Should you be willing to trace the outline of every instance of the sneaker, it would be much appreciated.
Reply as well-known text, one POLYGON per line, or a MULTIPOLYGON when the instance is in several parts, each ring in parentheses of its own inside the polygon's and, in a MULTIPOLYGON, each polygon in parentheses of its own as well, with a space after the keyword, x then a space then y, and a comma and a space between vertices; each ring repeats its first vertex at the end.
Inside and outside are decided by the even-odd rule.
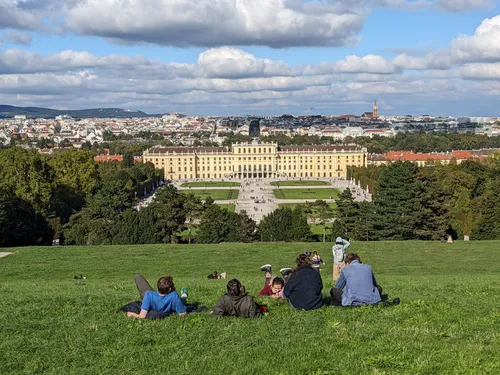
POLYGON ((183 287, 181 290, 181 299, 187 299, 188 295, 188 289, 187 287, 183 287))
POLYGON ((260 271, 267 272, 271 273, 272 268, 271 264, 266 264, 260 267, 260 271))
POLYGON ((227 273, 226 272, 222 272, 220 275, 220 276, 222 279, 226 279, 227 275, 227 273))
POLYGON ((394 298, 393 303, 395 305, 399 305, 400 303, 400 298, 394 298))
POLYGON ((284 278, 288 277, 293 271, 293 269, 291 268, 282 268, 281 270, 280 268, 280 272, 283 277, 284 278))

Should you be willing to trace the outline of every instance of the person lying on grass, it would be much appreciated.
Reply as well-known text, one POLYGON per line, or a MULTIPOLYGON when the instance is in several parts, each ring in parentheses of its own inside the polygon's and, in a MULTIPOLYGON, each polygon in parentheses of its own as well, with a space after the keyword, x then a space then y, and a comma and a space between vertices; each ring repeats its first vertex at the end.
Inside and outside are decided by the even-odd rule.
MULTIPOLYGON (((260 269, 261 271, 266 272, 265 277, 265 283, 263 289, 259 292, 258 296, 269 296, 273 298, 283 298, 283 290, 285 283, 283 279, 279 277, 274 277, 273 279, 272 272, 272 268, 271 264, 265 264, 260 269)), ((281 269, 284 270, 286 269, 281 269)))
POLYGON ((218 301, 211 314, 213 316, 230 316, 250 318, 254 318, 263 316, 265 309, 261 306, 257 305, 253 298, 247 294, 243 285, 236 279, 231 279, 227 285, 227 293, 221 296, 218 301))
POLYGON ((323 283, 319 272, 315 271, 312 267, 311 259, 305 254, 300 254, 296 259, 296 268, 289 278, 284 288, 284 296, 288 299, 291 306, 297 309, 306 310, 310 310, 317 309, 323 306, 324 302, 322 296, 323 283))
POLYGON ((344 306, 349 306, 372 305, 381 301, 382 288, 378 283, 370 266, 366 264, 362 264, 360 257, 354 253, 349 253, 346 258, 345 264, 340 273, 339 279, 335 282, 335 287, 331 289, 330 293, 333 298, 344 306))
POLYGON ((142 319, 149 318, 156 318, 173 313, 180 315, 186 315, 186 308, 185 301, 181 299, 181 298, 176 291, 172 276, 164 276, 159 279, 157 283, 158 292, 154 291, 146 279, 141 275, 135 275, 135 282, 141 297, 142 303, 140 313, 131 312, 127 312, 127 316, 130 317, 142 319))
POLYGON ((207 276, 207 279, 226 279, 226 272, 224 272, 219 275, 217 271, 214 271, 213 273, 207 276))

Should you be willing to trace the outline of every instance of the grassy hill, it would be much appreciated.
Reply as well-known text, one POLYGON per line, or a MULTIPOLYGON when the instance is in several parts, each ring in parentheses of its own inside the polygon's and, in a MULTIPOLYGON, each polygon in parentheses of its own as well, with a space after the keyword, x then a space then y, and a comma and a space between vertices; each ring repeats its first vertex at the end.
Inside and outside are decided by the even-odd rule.
POLYGON ((76 110, 59 110, 47 108, 33 107, 18 107, 6 105, 0 105, 0 118, 11 118, 17 115, 25 115, 29 118, 53 118, 59 115, 68 115, 77 118, 125 118, 146 117, 153 116, 141 111, 133 111, 116 108, 100 108, 76 110))
POLYGON ((328 263, 322 273, 325 295, 331 286, 331 244, 314 243, 300 244, 265 243, 261 244, 181 245, 28 248, 12 249, 16 253, 0 260, 0 299, 3 303, 0 318, 0 374, 329 374, 500 374, 500 277, 499 241, 448 244, 429 242, 388 242, 352 243, 351 250, 359 254, 364 262, 372 265, 378 280, 391 297, 399 296, 402 302, 399 306, 380 308, 351 308, 329 307, 309 312, 291 310, 286 302, 257 297, 258 302, 269 304, 270 315, 258 320, 229 318, 215 319, 204 313, 155 321, 130 320, 116 310, 123 304, 139 299, 133 281, 134 274, 142 272, 154 285, 159 276, 171 273, 178 288, 189 286, 189 299, 211 307, 225 290, 225 280, 207 280, 206 276, 214 270, 239 278, 255 296, 264 282, 259 267, 265 263, 272 263, 276 269, 293 265, 295 256, 306 249, 317 250, 328 263), (73 275, 84 274, 88 279, 81 281, 73 280, 73 275))

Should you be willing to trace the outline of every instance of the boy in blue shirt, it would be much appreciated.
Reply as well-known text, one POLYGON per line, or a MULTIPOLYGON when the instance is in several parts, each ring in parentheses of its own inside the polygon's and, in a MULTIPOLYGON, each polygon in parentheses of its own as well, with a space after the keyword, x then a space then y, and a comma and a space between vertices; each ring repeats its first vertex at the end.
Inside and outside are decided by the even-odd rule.
POLYGON ((135 275, 135 282, 141 296, 142 301, 140 313, 128 312, 126 316, 143 319, 152 315, 165 315, 173 313, 180 315, 186 315, 186 308, 185 303, 177 293, 171 276, 165 276, 160 278, 157 283, 158 292, 155 292, 145 278, 141 275, 135 275))

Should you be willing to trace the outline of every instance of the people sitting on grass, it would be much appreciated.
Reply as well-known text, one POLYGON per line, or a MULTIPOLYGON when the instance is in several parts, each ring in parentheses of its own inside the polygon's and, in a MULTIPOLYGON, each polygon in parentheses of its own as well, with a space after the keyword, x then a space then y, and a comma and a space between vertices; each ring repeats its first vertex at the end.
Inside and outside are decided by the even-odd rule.
POLYGON ((283 298, 283 290, 285 283, 283 279, 279 277, 274 277, 273 279, 272 272, 272 267, 269 263, 260 268, 261 271, 266 272, 265 277, 265 283, 263 289, 259 292, 258 296, 269 296, 273 298, 283 298))
MULTIPOLYGON (((141 275, 136 275, 135 280, 136 286, 139 292, 142 302, 140 308, 140 312, 128 311, 126 316, 142 319, 148 318, 151 319, 158 319, 174 313, 180 315, 186 315, 186 309, 185 300, 181 299, 181 298, 176 291, 172 276, 164 276, 159 279, 157 283, 158 292, 154 291, 146 279, 141 275)), ((187 292, 185 296, 187 299, 187 292)))
POLYGON ((223 272, 220 274, 219 275, 217 271, 214 271, 213 273, 207 276, 207 279, 226 279, 227 276, 226 272, 223 272))
POLYGON ((341 270, 344 266, 345 256, 346 249, 350 246, 350 242, 337 236, 335 244, 332 248, 334 264, 333 265, 333 280, 336 281, 339 277, 341 270))
POLYGON ((322 296, 323 283, 320 274, 312 268, 312 263, 310 258, 305 254, 300 254, 296 259, 296 268, 289 278, 284 288, 284 296, 288 299, 291 306, 297 309, 310 310, 317 309, 323 306, 324 302, 322 296))
POLYGON ((339 279, 335 282, 335 287, 331 289, 330 293, 336 302, 340 302, 344 306, 350 306, 371 305, 376 304, 381 301, 382 288, 378 283, 370 266, 366 264, 362 264, 360 257, 354 253, 349 253, 346 258, 345 262, 345 266, 341 271, 339 279))
POLYGON ((243 285, 236 279, 231 279, 227 285, 227 293, 221 296, 210 315, 219 317, 226 316, 241 317, 250 318, 254 318, 263 316, 265 309, 257 304, 250 295, 247 294, 243 285))
POLYGON ((324 265, 325 263, 320 256, 317 251, 314 251, 312 257, 311 256, 312 266, 315 271, 320 272, 320 267, 322 263, 324 265))

